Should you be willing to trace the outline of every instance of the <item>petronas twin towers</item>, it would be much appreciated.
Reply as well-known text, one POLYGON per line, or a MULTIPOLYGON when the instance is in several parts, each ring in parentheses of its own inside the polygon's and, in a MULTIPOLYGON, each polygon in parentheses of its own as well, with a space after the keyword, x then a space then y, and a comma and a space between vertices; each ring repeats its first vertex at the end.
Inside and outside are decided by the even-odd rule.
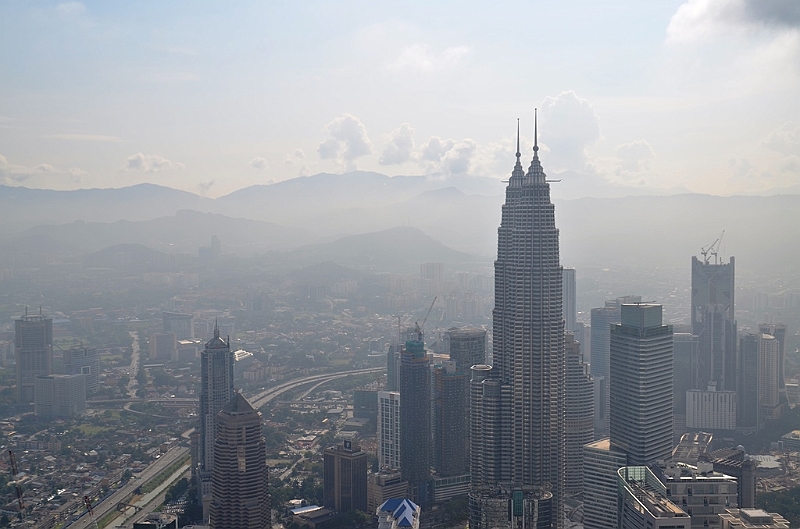
POLYGON ((534 139, 533 158, 526 173, 521 165, 518 138, 515 166, 508 183, 498 235, 498 252, 495 264, 495 308, 493 312, 494 344, 493 366, 474 366, 470 390, 472 406, 470 528, 477 529, 524 527, 562 527, 565 453, 565 347, 562 308, 562 270, 559 257, 559 237, 547 179, 538 156, 538 142, 534 139))

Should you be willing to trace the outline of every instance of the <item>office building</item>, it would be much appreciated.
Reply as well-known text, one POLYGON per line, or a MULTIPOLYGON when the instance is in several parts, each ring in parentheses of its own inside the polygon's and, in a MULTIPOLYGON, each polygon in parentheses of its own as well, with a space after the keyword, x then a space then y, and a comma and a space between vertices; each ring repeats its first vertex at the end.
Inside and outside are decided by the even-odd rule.
POLYGON ((686 392, 686 428, 693 429, 734 430, 736 426, 737 410, 737 395, 735 391, 717 391, 715 382, 711 381, 707 390, 691 389, 686 392))
POLYGON ((52 348, 53 340, 52 319, 43 315, 40 310, 39 314, 28 314, 27 309, 25 314, 15 321, 15 333, 14 344, 16 363, 17 403, 22 404, 30 404, 34 402, 35 392, 35 381, 38 376, 52 374, 52 348))
POLYGON ((203 503, 205 513, 207 513, 210 501, 212 472, 214 468, 215 446, 214 441, 217 430, 217 419, 220 412, 234 397, 234 356, 230 349, 230 343, 220 338, 219 329, 215 327, 214 336, 206 345, 201 357, 201 363, 200 418, 200 432, 198 452, 200 460, 194 465, 199 479, 198 492, 199 498, 203 503))
POLYGON ((271 529, 271 505, 269 489, 269 471, 266 461, 266 444, 262 432, 262 417, 238 391, 217 415, 212 476, 212 496, 209 521, 211 529, 271 529))
POLYGON ((378 529, 419 529, 420 525, 420 518, 421 510, 419 506, 410 500, 397 497, 385 501, 376 509, 375 514, 378 519, 378 529))
POLYGON ((408 481, 411 499, 421 503, 426 502, 431 463, 431 384, 430 361, 425 352, 422 335, 420 332, 417 339, 407 341, 405 349, 400 352, 401 359, 399 373, 400 405, 400 469, 404 480, 408 481))
POLYGON ((323 456, 323 489, 324 507, 343 513, 356 509, 367 513, 367 453, 361 450, 356 440, 345 439, 337 445, 325 449, 323 456))
POLYGON ((618 518, 617 505, 618 486, 617 481, 617 471, 627 465, 627 457, 625 453, 611 445, 609 439, 605 438, 588 444, 584 446, 583 462, 584 486, 583 492, 584 504, 584 515, 583 524, 585 529, 605 529, 617 527, 618 518))
POLYGON ((593 416, 593 382, 589 371, 589 367, 583 360, 580 343, 574 340, 572 333, 567 332, 565 336, 566 364, 566 407, 565 430, 565 490, 569 493, 576 494, 583 491, 583 457, 584 445, 591 443, 594 439, 593 416))
POLYGON ((378 391, 374 389, 357 388, 353 390, 353 417, 366 419, 372 422, 372 424, 377 424, 378 410, 378 391))
POLYGON ((719 515, 722 522, 722 529, 789 529, 790 525, 788 521, 781 515, 777 513, 770 513, 760 509, 727 509, 725 513, 719 515))
POLYGON ((149 359, 155 361, 168 362, 173 360, 177 360, 177 349, 178 343, 174 332, 168 333, 157 333, 151 336, 150 341, 150 350, 149 359))
POLYGON ((485 330, 477 328, 453 328, 448 330, 447 334, 449 341, 449 355, 451 360, 454 361, 459 372, 469 374, 472 366, 477 365, 486 364, 486 351, 487 333, 485 330))
POLYGON ((400 350, 403 348, 399 345, 392 344, 388 346, 386 355, 387 371, 387 378, 386 391, 399 391, 399 376, 400 354, 400 350))
POLYGON ((479 496, 484 490, 491 490, 498 483, 508 481, 511 474, 511 440, 509 435, 511 416, 507 411, 510 407, 511 399, 511 387, 502 383, 497 375, 497 371, 487 365, 476 365, 471 368, 470 393, 471 408, 470 423, 470 453, 471 495, 479 496))
POLYGON ((563 318, 565 322, 565 331, 576 332, 577 310, 576 287, 576 270, 573 268, 565 268, 563 270, 562 282, 563 300, 563 318))
POLYGON ((190 314, 171 312, 162 312, 163 329, 163 333, 174 333, 177 340, 185 340, 194 339, 194 331, 193 316, 190 314))
MULTIPOLYGON (((563 528, 565 445, 565 365, 564 324, 562 310, 562 270, 559 257, 559 238, 549 186, 538 155, 538 146, 535 133, 533 158, 527 173, 522 168, 518 141, 515 166, 508 182, 498 235, 498 250, 495 265, 495 307, 493 311, 493 364, 488 377, 479 383, 484 386, 488 409, 477 413, 473 399, 472 415, 486 416, 499 412, 499 417, 492 417, 488 422, 501 428, 500 437, 506 440, 507 446, 487 446, 486 441, 498 432, 483 432, 479 441, 481 454, 471 454, 472 461, 483 466, 478 481, 473 483, 470 494, 470 528, 475 529, 510 526, 523 520, 527 528, 541 525, 563 528), (505 459, 498 467, 487 464, 495 456, 485 453, 506 450, 505 459), (505 401, 505 406, 496 408, 497 400, 505 401), (493 482, 485 483, 488 476, 493 482)), ((472 385, 476 384, 474 367, 472 385)))
POLYGON ((766 323, 759 324, 759 333, 773 336, 779 342, 779 355, 777 361, 779 390, 782 402, 785 398, 785 364, 786 325, 782 323, 773 324, 766 323))
POLYGON ((449 477, 467 474, 469 465, 467 457, 467 374, 457 371, 455 361, 446 361, 435 366, 433 373, 433 396, 434 408, 433 413, 434 467, 438 477, 449 477))
POLYGON ((403 480, 399 470, 391 469, 393 470, 382 470, 376 473, 372 473, 368 474, 367 483, 367 512, 372 513, 385 501, 392 498, 401 498, 406 496, 408 491, 408 483, 403 480))
POLYGON ((737 505, 737 481, 735 477, 714 470, 712 462, 706 461, 699 461, 696 466, 672 462, 663 467, 655 466, 651 467, 654 473, 663 484, 665 488, 667 497, 691 517, 691 526, 696 529, 711 528, 721 529, 721 522, 719 516, 729 508, 737 505))
POLYGON ((737 395, 737 429, 755 431, 761 427, 760 390, 759 383, 760 379, 759 370, 760 363, 759 346, 759 335, 748 333, 741 336, 739 344, 739 359, 737 395))
POLYGON ((97 391, 99 383, 99 356, 96 348, 78 347, 64 351, 63 356, 65 374, 83 374, 86 378, 86 394, 91 395, 97 391))
POLYGON ((695 388, 693 381, 696 377, 697 365, 698 360, 699 344, 698 338, 690 333, 673 333, 673 440, 677 441, 687 430, 686 423, 687 407, 687 391, 695 388))
POLYGON ((618 470, 617 477, 619 492, 619 529, 692 529, 692 518, 668 497, 666 487, 647 466, 627 466, 618 470))
POLYGON ((773 420, 781 417, 780 383, 779 378, 781 369, 779 365, 781 354, 781 344, 777 338, 768 334, 760 334, 758 338, 759 360, 759 369, 758 376, 760 412, 764 420, 773 420))
POLYGON ((735 477, 737 484, 737 503, 740 508, 755 508, 756 484, 756 471, 757 463, 747 458, 747 455, 744 450, 737 448, 728 448, 714 451, 710 455, 709 460, 713 465, 714 471, 723 473, 735 477))
POLYGON ((399 469, 401 461, 400 456, 400 393, 395 391, 379 391, 378 397, 377 453, 379 469, 399 469))
POLYGON ((671 325, 662 325, 662 305, 648 303, 623 304, 621 308, 621 323, 613 325, 611 333, 610 427, 610 443, 627 453, 629 465, 649 465, 669 457, 672 450, 673 342, 671 325))
POLYGON ((67 418, 72 416, 83 415, 86 411, 86 376, 78 374, 69 375, 59 374, 37 376, 34 383, 35 393, 34 403, 35 407, 35 414, 40 417, 49 418, 67 418))
POLYGON ((699 337, 699 357, 697 378, 693 382, 695 389, 705 389, 711 381, 717 382, 717 390, 725 390, 736 391, 737 364, 736 353, 736 326, 734 308, 734 288, 735 260, 732 256, 728 264, 722 263, 713 252, 714 263, 710 262, 709 253, 704 253, 702 261, 692 256, 691 281, 691 310, 692 334, 699 337))

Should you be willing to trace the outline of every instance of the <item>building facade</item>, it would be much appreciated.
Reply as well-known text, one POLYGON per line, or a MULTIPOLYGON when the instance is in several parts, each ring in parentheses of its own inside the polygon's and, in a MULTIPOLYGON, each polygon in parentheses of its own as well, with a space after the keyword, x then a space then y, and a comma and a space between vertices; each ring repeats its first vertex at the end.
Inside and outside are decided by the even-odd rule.
POLYGON ((583 464, 584 486, 583 492, 584 502, 584 517, 583 524, 585 529, 607 529, 617 527, 618 520, 617 503, 618 486, 617 479, 617 471, 627 465, 627 457, 625 453, 611 445, 609 439, 605 438, 588 444, 584 446, 583 464))
POLYGON ((459 372, 469 373, 472 366, 486 363, 486 355, 487 333, 484 329, 470 328, 457 329, 455 328, 448 330, 449 346, 449 353, 450 359, 454 361, 459 372))
POLYGON ((619 491, 618 509, 619 513, 618 529, 690 529, 692 525, 692 518, 668 497, 666 487, 647 466, 629 466, 618 469, 617 476, 619 491))
POLYGON ((583 360, 580 343, 574 340, 572 333, 567 332, 565 336, 566 364, 566 407, 565 430, 565 490, 569 493, 575 494, 583 491, 583 458, 584 446, 594 440, 593 414, 593 381, 589 372, 589 367, 583 360))
POLYGON ((357 441, 346 439, 339 444, 325 449, 323 455, 323 490, 324 506, 342 513, 355 509, 367 513, 367 453, 361 450, 357 441))
POLYGON ((716 391, 716 382, 710 382, 707 390, 694 389, 686 391, 686 428, 693 429, 734 430, 736 426, 737 412, 737 395, 735 391, 716 391))
POLYGON ((571 332, 576 332, 577 312, 576 277, 576 270, 573 268, 565 268, 563 270, 562 280, 563 302, 563 318, 565 322, 565 330, 571 332))
POLYGON ((86 377, 80 374, 66 375, 62 374, 38 375, 35 380, 35 396, 34 403, 36 416, 48 418, 65 418, 73 416, 83 415, 86 411, 86 377))
POLYGON ((621 323, 613 325, 611 334, 610 429, 610 443, 627 453, 628 465, 649 465, 659 460, 667 460, 672 452, 673 342, 671 325, 662 325, 662 305, 648 303, 622 304, 621 313, 621 323))
POLYGON ((171 312, 162 312, 163 333, 174 333, 177 340, 183 340, 194 339, 194 329, 193 316, 190 314, 171 312))
POLYGON ((91 395, 97 391, 99 383, 99 357, 97 349, 84 347, 67 349, 63 354, 64 366, 65 374, 83 374, 86 378, 86 394, 91 395))
POLYGON ((409 340, 401 354, 399 373, 400 405, 400 469, 404 480, 408 481, 411 491, 410 496, 412 500, 422 503, 427 502, 427 493, 431 464, 431 384, 430 361, 425 351, 421 333, 416 340, 409 340))
POLYGON ((747 333, 740 337, 739 346, 739 367, 738 371, 739 381, 737 389, 737 429, 755 431, 759 429, 761 425, 760 390, 760 379, 759 370, 760 366, 759 345, 759 335, 747 333))
POLYGON ((773 336, 768 334, 760 334, 758 339, 759 357, 759 370, 758 375, 760 412, 765 421, 780 418, 780 373, 783 369, 780 365, 781 351, 781 342, 773 336))
POLYGON ((271 529, 271 505, 269 489, 269 469, 266 463, 266 444, 262 432, 262 417, 240 393, 236 393, 218 414, 214 444, 214 464, 212 472, 212 496, 209 521, 211 529, 271 529))
POLYGON ((468 473, 469 463, 467 456, 467 375, 457 370, 455 361, 446 361, 435 366, 433 373, 433 441, 434 455, 433 460, 435 471, 439 477, 447 477, 463 475, 468 473))
POLYGON ((14 344, 16 359, 17 403, 22 404, 30 404, 34 402, 35 394, 35 381, 38 376, 52 374, 52 346, 53 340, 52 319, 41 314, 28 314, 27 309, 25 314, 15 321, 15 333, 14 344))
POLYGON ((400 393, 395 391, 379 391, 378 396, 378 410, 377 445, 378 464, 380 469, 400 469, 400 393))

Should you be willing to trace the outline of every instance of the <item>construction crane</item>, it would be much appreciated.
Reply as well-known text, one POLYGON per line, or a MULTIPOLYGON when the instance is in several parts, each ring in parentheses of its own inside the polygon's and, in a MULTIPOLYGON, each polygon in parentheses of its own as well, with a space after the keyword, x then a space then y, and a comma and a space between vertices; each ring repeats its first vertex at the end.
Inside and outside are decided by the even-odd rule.
POLYGON ((13 482, 16 489, 16 493, 18 501, 19 516, 21 522, 23 518, 24 505, 22 491, 17 481, 18 468, 15 454, 12 450, 8 450, 10 462, 12 473, 13 482))
POLYGON ((714 241, 709 245, 705 247, 701 248, 701 253, 703 257, 704 264, 709 264, 710 259, 708 255, 712 255, 714 258, 714 265, 718 264, 718 251, 721 246, 722 240, 724 236, 725 230, 723 230, 721 236, 714 241))
POLYGON ((89 512, 92 522, 93 525, 95 529, 99 529, 98 526, 93 510, 89 496, 84 495, 86 496, 83 497, 83 502, 86 507, 88 512, 89 512))
POLYGON ((416 332, 418 336, 418 341, 423 342, 423 333, 425 324, 431 312, 434 305, 438 298, 438 296, 435 296, 424 318, 421 326, 415 321, 416 332))

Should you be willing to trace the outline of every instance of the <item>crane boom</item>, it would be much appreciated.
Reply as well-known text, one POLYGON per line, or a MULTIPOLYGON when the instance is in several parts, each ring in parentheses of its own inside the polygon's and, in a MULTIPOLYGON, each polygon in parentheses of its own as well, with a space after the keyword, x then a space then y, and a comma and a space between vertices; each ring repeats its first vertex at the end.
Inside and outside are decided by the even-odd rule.
POLYGON ((11 468, 18 501, 19 513, 19 517, 21 521, 23 519, 23 515, 24 505, 22 492, 21 488, 16 480, 18 472, 16 457, 12 450, 8 450, 11 468))

